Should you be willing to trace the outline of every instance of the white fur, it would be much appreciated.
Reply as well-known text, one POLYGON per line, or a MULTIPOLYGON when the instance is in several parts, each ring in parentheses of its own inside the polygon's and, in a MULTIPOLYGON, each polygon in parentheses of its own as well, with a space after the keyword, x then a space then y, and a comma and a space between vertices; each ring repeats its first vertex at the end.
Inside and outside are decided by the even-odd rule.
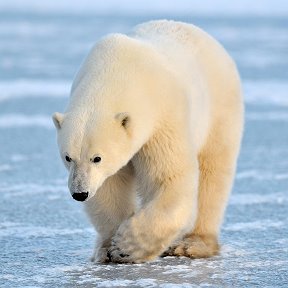
POLYGON ((144 262, 155 258, 169 247, 171 255, 185 255, 191 257, 206 257, 215 254, 219 229, 234 175, 243 127, 243 107, 239 78, 234 63, 221 46, 207 34, 195 26, 173 21, 154 21, 139 25, 131 35, 112 34, 104 38, 95 45, 84 62, 72 86, 70 103, 64 115, 57 113, 53 118, 58 131, 58 143, 61 156, 70 172, 69 186, 71 193, 89 191, 89 197, 85 204, 89 216, 100 236, 97 242, 94 258, 99 261, 132 262, 144 262), (90 161, 96 155, 102 156, 102 162, 95 164, 90 161), (136 204, 136 190, 140 200, 138 208, 136 204), (74 161, 65 163, 66 154, 74 161))

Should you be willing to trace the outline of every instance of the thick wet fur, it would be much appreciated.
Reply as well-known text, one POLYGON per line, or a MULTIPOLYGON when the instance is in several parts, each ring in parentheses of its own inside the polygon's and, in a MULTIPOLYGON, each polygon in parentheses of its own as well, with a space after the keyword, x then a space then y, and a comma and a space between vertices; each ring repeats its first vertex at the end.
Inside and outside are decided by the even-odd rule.
POLYGON ((243 103, 239 76, 233 61, 220 44, 207 34, 195 26, 183 23, 163 20, 140 24, 130 35, 113 34, 103 38, 94 46, 84 62, 73 83, 69 105, 64 114, 55 113, 53 119, 58 132, 58 141, 60 154, 70 174, 69 187, 72 195, 84 203, 88 216, 98 233, 93 260, 98 262, 139 263, 150 261, 159 256, 186 256, 192 258, 210 257, 219 253, 219 233, 227 202, 233 182, 243 129, 243 103))

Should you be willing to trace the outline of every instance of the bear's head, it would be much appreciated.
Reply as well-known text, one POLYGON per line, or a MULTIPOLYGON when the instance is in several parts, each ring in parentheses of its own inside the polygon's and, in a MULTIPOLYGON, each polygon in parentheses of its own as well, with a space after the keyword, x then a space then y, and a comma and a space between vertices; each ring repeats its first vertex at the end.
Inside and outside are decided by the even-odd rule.
POLYGON ((52 117, 58 132, 58 143, 61 156, 70 174, 68 183, 73 199, 83 201, 92 197, 107 178, 115 173, 129 162, 133 157, 150 138, 160 125, 163 113, 170 115, 169 107, 174 111, 174 102, 168 102, 174 98, 166 96, 171 94, 176 98, 174 75, 170 71, 160 54, 142 41, 133 39, 123 35, 114 34, 105 38, 94 46, 83 63, 73 82, 69 104, 65 114, 55 113, 52 117))
POLYGON ((59 151, 64 164, 69 172, 69 176, 68 185, 72 196, 75 200, 80 201, 87 200, 92 197, 107 178, 115 173, 129 162, 133 156, 135 149, 133 143, 133 134, 130 116, 126 112, 104 115, 96 117, 86 112, 74 111, 63 114, 56 112, 53 116, 53 121, 57 130, 59 151))

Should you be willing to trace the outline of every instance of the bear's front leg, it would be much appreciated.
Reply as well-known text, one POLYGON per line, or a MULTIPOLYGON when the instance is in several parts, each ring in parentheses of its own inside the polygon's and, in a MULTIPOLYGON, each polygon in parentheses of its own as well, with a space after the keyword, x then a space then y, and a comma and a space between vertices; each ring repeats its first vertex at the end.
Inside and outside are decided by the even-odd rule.
POLYGON ((129 164, 120 170, 114 175, 109 177, 98 190, 95 196, 90 199, 85 204, 86 211, 92 223, 95 227, 98 233, 94 252, 90 261, 104 263, 110 261, 107 251, 111 246, 111 241, 112 237, 116 232, 122 222, 129 218, 135 212, 135 190, 133 170, 130 162, 129 164))
POLYGON ((89 259, 93 262, 103 263, 107 263, 110 262, 109 254, 108 251, 111 246, 111 239, 108 239, 110 238, 104 240, 100 238, 100 235, 96 242, 94 251, 92 257, 89 259))
POLYGON ((115 235, 112 239, 112 243, 108 253, 109 258, 114 262, 121 263, 140 263, 152 260, 161 254, 178 236, 183 234, 188 225, 190 229, 195 223, 197 204, 197 177, 194 178, 192 172, 187 171, 187 175, 175 178, 172 181, 169 179, 168 183, 161 183, 158 190, 154 192, 153 198, 136 214, 121 224, 115 235))

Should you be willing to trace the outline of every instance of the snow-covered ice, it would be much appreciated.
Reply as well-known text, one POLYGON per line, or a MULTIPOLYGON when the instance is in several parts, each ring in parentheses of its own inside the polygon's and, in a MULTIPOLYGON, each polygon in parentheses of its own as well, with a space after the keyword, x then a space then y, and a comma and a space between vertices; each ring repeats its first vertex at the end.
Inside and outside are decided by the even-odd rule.
POLYGON ((67 175, 59 158, 51 116, 54 111, 61 111, 66 104, 73 76, 85 55, 96 40, 103 35, 113 31, 124 32, 137 23, 151 19, 147 11, 138 17, 129 13, 123 16, 89 13, 87 6, 86 13, 66 13, 63 4, 58 12, 47 2, 48 12, 30 9, 34 0, 29 0, 30 6, 15 9, 0 2, 0 230, 0 287, 166 287, 288 287, 288 128, 288 57, 287 17, 265 16, 186 16, 178 15, 175 19, 193 23, 200 26, 219 39, 235 59, 239 67, 243 82, 246 106, 246 126, 236 180, 227 211, 221 235, 222 251, 220 255, 209 259, 194 260, 169 257, 157 260, 151 263, 132 265, 98 265, 88 262, 94 246, 95 233, 83 212, 82 206, 71 198, 66 185, 67 175))

